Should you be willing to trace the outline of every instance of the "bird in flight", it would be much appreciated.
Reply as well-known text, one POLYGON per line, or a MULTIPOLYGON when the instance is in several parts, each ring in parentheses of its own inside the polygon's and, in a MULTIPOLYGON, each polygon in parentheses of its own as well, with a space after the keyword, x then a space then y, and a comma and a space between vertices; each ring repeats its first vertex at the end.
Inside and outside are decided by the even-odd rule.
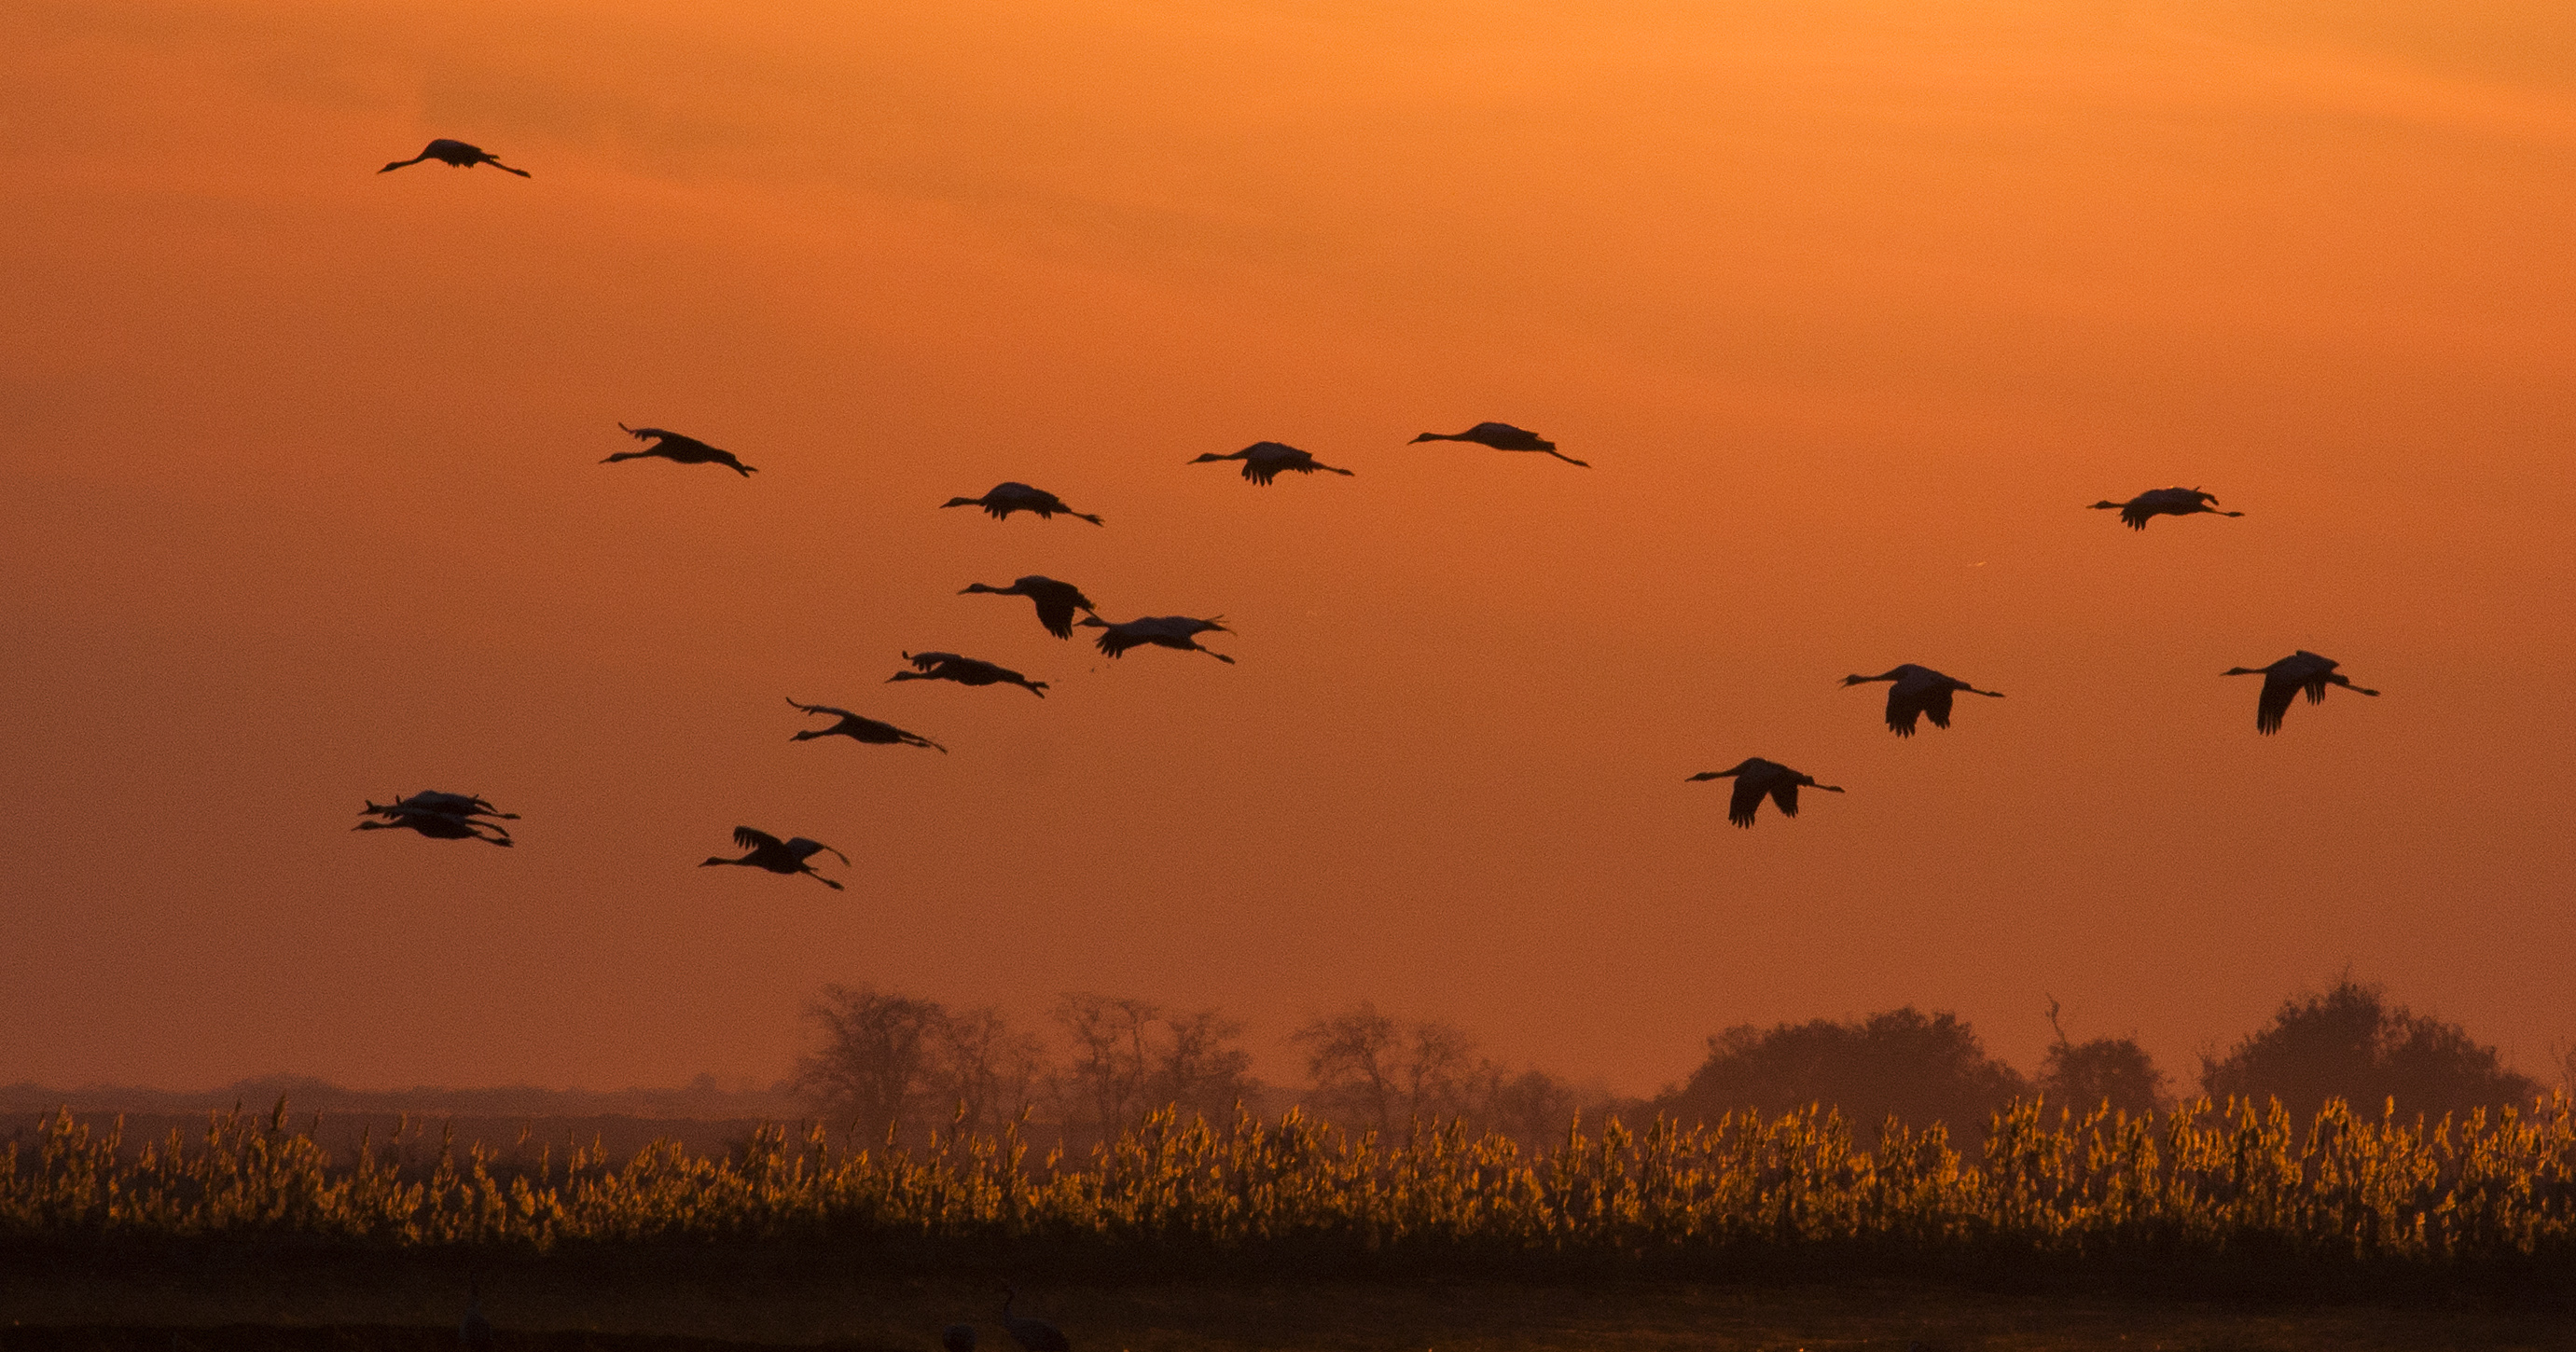
POLYGON ((478 797, 425 790, 382 806, 368 800, 361 815, 367 817, 351 829, 357 830, 408 829, 433 839, 475 839, 506 847, 515 845, 506 827, 480 818, 490 816, 516 820, 516 814, 499 813, 478 797))
POLYGON ((489 164, 506 172, 525 178, 533 177, 528 172, 502 164, 495 156, 471 144, 448 138, 432 139, 418 156, 385 165, 379 172, 385 173, 433 158, 454 167, 471 167, 478 164, 489 164))
POLYGON ((2143 492, 2125 502, 2100 501, 2091 505, 2091 509, 2118 510, 2124 523, 2134 530, 2143 531, 2152 518, 2159 515, 2179 516, 2202 513, 2241 518, 2244 512, 2218 510, 2215 496, 2198 489, 2173 487, 2143 492))
POLYGON ((1233 657, 1204 648, 1197 643, 1196 636, 1206 632, 1232 632, 1217 618, 1205 619, 1177 616, 1147 617, 1113 624, 1094 616, 1080 622, 1082 627, 1096 627, 1104 630, 1097 638, 1097 648, 1108 657, 1117 658, 1133 647, 1148 645, 1205 653, 1226 664, 1234 664, 1233 657))
POLYGON ((2002 693, 1983 690, 1924 666, 1909 663, 1874 676, 1848 675, 1841 682, 1846 687, 1881 681, 1893 682, 1886 701, 1886 720, 1890 729, 1901 738, 1913 736, 1920 716, 1928 714, 1935 728, 1948 729, 1956 691, 1999 698, 2002 693))
POLYGON ((1048 682, 1030 680, 1020 673, 989 662, 944 652, 903 653, 915 670, 899 672, 888 678, 889 682, 916 680, 946 680, 969 686, 982 686, 1002 683, 1017 685, 1042 698, 1048 682))
POLYGON ((1458 434, 1422 433, 1413 439, 1413 444, 1428 441, 1467 441, 1501 450, 1547 453, 1576 466, 1589 467, 1588 462, 1568 456, 1556 450, 1555 443, 1526 430, 1504 423, 1487 421, 1458 434))
POLYGON ((909 745, 933 749, 946 753, 945 747, 931 740, 845 709, 798 702, 789 697, 787 703, 810 714, 835 715, 840 721, 829 727, 799 731, 791 736, 791 741, 802 741, 835 735, 844 735, 863 743, 875 745, 909 745))
POLYGON ((941 507, 978 506, 996 519, 1005 519, 1015 511, 1030 511, 1043 520, 1062 513, 1099 525, 1105 524, 1099 516, 1074 511, 1054 494, 1014 481, 1007 481, 996 486, 980 498, 954 497, 941 507))
POLYGON ((2338 662, 2301 649, 2290 656, 2260 668, 2234 667, 2221 675, 2261 674, 2265 679, 2258 701, 2258 733, 2269 735, 2278 732, 2295 695, 2304 691, 2310 704, 2322 703, 2327 685, 2338 685, 2362 695, 2376 697, 2380 692, 2353 684, 2348 678, 2336 672, 2338 662))
POLYGON ((813 877, 833 890, 844 890, 840 882, 824 877, 814 870, 809 861, 817 852, 831 852, 847 866, 850 861, 835 848, 804 837, 796 837, 783 841, 765 832, 746 826, 737 826, 733 832, 734 843, 750 852, 740 858, 709 857, 700 866, 735 865, 757 868, 784 875, 803 874, 813 877))
POLYGON ((640 458, 658 457, 684 464, 721 464, 748 478, 757 468, 744 465, 731 453, 714 447, 692 437, 658 428, 630 429, 620 422, 619 428, 640 441, 652 443, 644 450, 614 453, 599 463, 613 463, 640 458))
POLYGON ((1751 828, 1762 799, 1768 794, 1784 816, 1794 818, 1798 812, 1798 789, 1803 786, 1836 793, 1845 792, 1841 787, 1820 784, 1810 776, 1775 762, 1754 756, 1727 770, 1703 772, 1690 777, 1688 783, 1731 777, 1736 778, 1729 805, 1729 821, 1741 828, 1751 828))
POLYGON ((1095 614, 1092 603, 1075 585, 1038 575, 1018 577, 1008 588, 979 583, 970 584, 958 594, 986 594, 1027 597, 1033 601, 1039 619, 1047 631, 1060 638, 1070 638, 1076 609, 1095 614))
POLYGON ((381 814, 393 810, 426 811, 458 816, 487 816, 516 821, 519 814, 499 812, 492 804, 476 795, 426 790, 397 798, 385 809, 368 802, 368 811, 381 814))
POLYGON ((1355 472, 1319 463, 1308 452, 1273 441, 1261 441, 1232 454, 1203 453, 1194 459, 1191 464, 1225 461, 1242 461, 1241 476, 1257 485, 1266 486, 1281 472, 1308 474, 1321 471, 1352 477, 1355 472))

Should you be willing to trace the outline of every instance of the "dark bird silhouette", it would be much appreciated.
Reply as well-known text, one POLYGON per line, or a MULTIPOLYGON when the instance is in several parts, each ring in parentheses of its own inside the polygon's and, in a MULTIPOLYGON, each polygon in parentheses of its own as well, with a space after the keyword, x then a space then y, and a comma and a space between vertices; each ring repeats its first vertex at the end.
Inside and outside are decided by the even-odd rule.
POLYGON ((412 158, 387 164, 379 172, 384 173, 434 158, 453 167, 468 168, 478 164, 487 164, 523 178, 533 177, 528 172, 505 165, 488 152, 462 141, 439 137, 429 142, 421 154, 412 158))
POLYGON ((1018 577, 1009 587, 996 587, 980 583, 970 584, 958 594, 983 594, 1025 596, 1033 601, 1039 619, 1048 632, 1060 638, 1070 639, 1075 609, 1096 615, 1092 603, 1075 585, 1038 575, 1018 577))
POLYGON ((1003 683, 1017 685, 1042 698, 1049 683, 1030 680, 1018 672, 984 661, 944 652, 903 653, 916 670, 899 672, 888 678, 889 682, 916 680, 946 680, 969 686, 982 686, 1003 683))
POLYGON ((1016 1299, 1016 1288, 1006 1288, 1006 1298, 1001 1314, 1001 1321, 1007 1333, 1027 1352, 1071 1352, 1071 1344, 1064 1334, 1053 1324, 1045 1320, 1011 1314, 1011 1307, 1016 1299))
POLYGON ((1999 698, 2002 693, 1986 691, 1926 667, 1908 663, 1876 676, 1848 675, 1841 682, 1846 687, 1881 681, 1893 682, 1886 702, 1886 720, 1890 729, 1902 738, 1914 735, 1919 716, 1928 714, 1935 728, 1948 729, 1956 691, 1999 698))
POLYGON ((1568 456, 1556 450, 1554 443, 1526 430, 1504 423, 1488 421, 1480 423, 1463 432, 1455 434, 1422 433, 1413 439, 1413 444, 1428 441, 1466 441, 1505 451, 1543 452, 1580 467, 1589 467, 1588 462, 1568 456))
POLYGON ((496 1344, 495 1330, 481 1310, 479 1299, 479 1285, 469 1276, 469 1303, 459 1325, 459 1345, 468 1352, 489 1352, 496 1344))
POLYGON ((928 748, 946 752, 945 747, 931 740, 845 709, 797 702, 788 696, 791 705, 810 714, 832 714, 840 720, 830 727, 800 731, 792 735, 791 741, 802 741, 835 735, 845 735, 863 743, 875 745, 901 744, 928 748))
POLYGON ((1234 658, 1198 645, 1196 635, 1207 632, 1232 632, 1217 618, 1205 619, 1177 616, 1148 617, 1117 623, 1106 622, 1095 615, 1079 623, 1084 627, 1097 627, 1105 631, 1096 639, 1099 652, 1116 659, 1133 647, 1148 645, 1205 653, 1224 663, 1233 664, 1234 658))
POLYGON ((757 868, 784 875, 803 874, 814 878, 833 890, 843 890, 840 882, 824 877, 814 870, 809 861, 814 854, 828 851, 841 859, 845 866, 850 862, 840 851, 823 843, 802 837, 781 840, 755 828, 739 825, 733 832, 734 843, 750 852, 738 859, 709 857, 700 866, 735 865, 757 868))
POLYGON ((756 472, 756 468, 745 465, 732 454, 685 435, 657 428, 629 428, 620 422, 619 428, 637 439, 654 443, 645 450, 615 453, 605 458, 603 464, 642 458, 663 458, 684 464, 720 463, 746 477, 756 472))
POLYGON ((977 1339, 976 1330, 972 1325, 960 1323, 947 1326, 941 1333, 941 1346, 945 1352, 974 1352, 977 1339))
POLYGON ((2121 514, 2121 520, 2132 529, 2142 531, 2153 517, 2160 515, 2178 516, 2203 513, 2232 517, 2243 517, 2242 511, 2222 511, 2215 507, 2216 497, 2201 490, 2174 487, 2144 492, 2124 502, 2100 501, 2091 505, 2092 509, 2117 509, 2121 514))
POLYGON ((1043 520, 1061 512, 1100 526, 1105 524, 1099 516, 1074 511, 1054 494, 1014 481, 998 484, 981 498, 955 497, 943 504, 943 508, 978 506, 996 519, 1005 519, 1015 511, 1030 511, 1043 520))
POLYGON ((425 790, 408 796, 397 797, 391 804, 381 807, 369 801, 366 810, 370 814, 389 815, 401 811, 421 811, 461 817, 487 816, 507 820, 517 820, 520 814, 499 812, 492 804, 476 795, 425 790))
POLYGON ((1319 463, 1308 452, 1273 441, 1261 441, 1232 454, 1203 453, 1189 464, 1223 461, 1242 461, 1242 477, 1258 485, 1267 486, 1282 472, 1309 474, 1320 471, 1351 477, 1355 472, 1319 463))
POLYGON ((2322 703, 2327 685, 2338 685, 2362 695, 2376 697, 2380 692, 2353 684, 2348 678, 2336 672, 2338 662, 2303 649, 2262 668, 2234 667, 2222 675, 2262 674, 2265 678, 2258 702, 2258 733, 2269 735, 2278 732, 2295 695, 2304 691, 2310 704, 2322 703))
POLYGON ((474 839, 505 847, 515 845, 506 828, 465 814, 438 810, 397 800, 395 804, 383 805, 367 802, 362 815, 378 819, 362 820, 352 830, 408 829, 433 839, 453 840, 474 839))
POLYGON ((1729 805, 1729 821, 1741 828, 1750 828, 1766 793, 1786 817, 1794 818, 1798 812, 1798 789, 1803 786, 1836 793, 1845 792, 1841 787, 1820 784, 1812 777, 1775 762, 1756 757, 1750 758, 1727 770, 1704 772, 1691 776, 1686 783, 1736 777, 1729 805))

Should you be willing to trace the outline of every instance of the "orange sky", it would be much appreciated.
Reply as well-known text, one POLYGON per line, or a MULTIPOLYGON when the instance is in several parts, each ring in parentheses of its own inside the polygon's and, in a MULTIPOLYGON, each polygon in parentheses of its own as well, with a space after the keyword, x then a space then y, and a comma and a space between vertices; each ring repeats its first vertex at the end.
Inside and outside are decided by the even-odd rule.
POLYGON ((0 843, 10 934, 0 952, 0 1080, 202 1083, 285 1069, 357 1083, 631 1084, 785 1073, 798 1006, 824 981, 869 982, 1036 1020, 1059 990, 1132 992, 1248 1019, 1264 1075, 1294 1079, 1284 1032, 1352 999, 1465 1024, 1496 1054, 1644 1091, 1685 1074, 1714 1029, 1913 1003, 1960 1010, 2006 1057, 2035 1066, 2053 993, 2077 1036, 2135 1031, 2173 1073, 2345 967, 2500 1044, 2528 1071, 2575 1031, 2576 739, 2555 686, 2575 662, 2576 24, 2558 4, 1654 3, 300 4, 33 2, 0 13, 0 404, 11 420, 0 514, 0 843), (953 594, 1031 571, 1076 580, 1112 614, 1224 614, 1238 666, 1148 649, 1115 663, 1041 633, 1022 602, 953 594), (360 801, 435 785, 524 813, 515 851, 347 831, 360 801), (2008 692, 1907 743, 1834 678, 1907 660, 2008 692), (1693 773, 1759 753, 1851 789, 1740 833, 1693 773), (2216 676, 2309 647, 2386 696, 2298 706, 2280 738, 2253 734, 2254 682, 2216 676), (847 850, 850 891, 696 864, 744 822, 847 850), (787 696, 854 707, 947 742, 955 754, 789 741, 787 696), (650 461, 603 468, 621 421, 689 430, 761 467, 756 479, 650 461), (1054 683, 1052 696, 881 681, 921 646, 978 654, 1054 683), (2139 536, 2081 505, 2168 484, 2207 485, 2246 518, 2163 520, 2139 536), (1189 457, 1269 438, 1359 472, 1257 488, 1189 457), (1108 527, 933 510, 1009 478, 1050 487, 1108 527), (1405 439, 1490 417, 1538 429, 1596 468, 1405 439), (379 166, 437 135, 473 140, 536 175, 379 166))

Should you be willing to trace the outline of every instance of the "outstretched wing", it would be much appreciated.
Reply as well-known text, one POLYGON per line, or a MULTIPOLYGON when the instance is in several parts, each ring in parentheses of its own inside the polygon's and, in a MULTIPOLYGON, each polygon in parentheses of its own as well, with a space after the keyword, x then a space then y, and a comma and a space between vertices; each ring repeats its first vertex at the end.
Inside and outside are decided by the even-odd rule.
POLYGON ((2267 672, 2258 705, 2258 732, 2266 735, 2278 732, 2282 725, 2285 714, 2303 685, 2300 681, 2277 672, 2267 672))
POLYGON ((1070 640, 1073 619, 1079 598, 1079 592, 1068 594, 1050 589, 1031 597, 1043 627, 1054 636, 1070 640))
POLYGON ((629 428, 621 422, 617 425, 630 435, 641 441, 656 441, 673 438, 678 435, 659 428, 629 428))
POLYGON ((1095 642, 1098 650, 1108 657, 1115 658, 1121 657, 1125 651, 1146 641, 1120 627, 1112 626, 1104 629, 1095 642))
POLYGON ((925 672, 954 664, 962 664, 968 660, 952 653, 926 651, 918 653, 905 653, 905 657, 917 670, 925 672))
MULTIPOLYGON (((1918 693, 1909 691, 1900 682, 1891 686, 1886 705, 1886 721, 1891 730, 1900 737, 1909 737, 1915 734, 1918 719, 1923 711, 1923 701, 1918 693)), ((1936 719, 1936 724, 1946 727, 1946 722, 1936 719)))
POLYGON ((850 711, 832 706, 825 706, 817 704, 807 704, 796 701, 791 697, 787 697, 787 702, 797 708, 810 714, 826 714, 844 718, 860 718, 850 711))
POLYGON ((1740 828, 1750 828, 1754 823, 1757 812, 1764 796, 1763 786, 1750 777, 1738 776, 1730 794, 1729 821, 1740 828))
POLYGON ((1939 686, 1925 693, 1921 702, 1923 710, 1936 728, 1949 729, 1954 697, 1953 687, 1939 686))
POLYGON ((829 852, 840 858, 845 865, 850 862, 846 856, 836 849, 820 842, 800 836, 785 842, 785 849, 797 860, 802 861, 819 852, 829 852))
POLYGON ((733 832, 733 838, 738 847, 748 850, 761 850, 779 847, 783 844, 779 839, 767 833, 748 826, 737 826, 733 832))
POLYGON ((1799 783, 1793 779, 1784 778, 1770 788, 1770 796, 1784 816, 1794 818, 1798 813, 1798 797, 1799 783))

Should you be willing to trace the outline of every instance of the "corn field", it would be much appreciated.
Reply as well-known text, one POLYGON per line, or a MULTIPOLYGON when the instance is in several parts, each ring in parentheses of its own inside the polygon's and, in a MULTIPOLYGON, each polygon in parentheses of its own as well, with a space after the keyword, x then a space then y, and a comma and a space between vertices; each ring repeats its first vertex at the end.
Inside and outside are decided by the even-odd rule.
POLYGON ((2428 1123, 2366 1117, 2334 1103, 2302 1125, 2276 1104, 2197 1102, 2148 1120, 2105 1112, 2079 1116, 2027 1101, 1997 1116, 1977 1160, 1965 1159, 1939 1124, 1918 1132, 1889 1121, 1866 1150, 1833 1112, 1730 1117, 1711 1127, 1576 1125, 1558 1146, 1534 1152, 1448 1124, 1417 1127, 1401 1143, 1347 1134, 1297 1115, 1216 1125, 1161 1112, 1079 1160, 1032 1154, 1017 1132, 937 1138, 921 1150, 837 1146, 828 1131, 764 1127, 724 1158, 698 1157, 666 1142, 619 1163, 582 1148, 512 1155, 401 1132, 336 1161, 285 1113, 216 1115, 194 1140, 177 1133, 134 1149, 61 1113, 0 1156, 0 1244, 56 1246, 135 1240, 276 1239, 306 1247, 566 1249, 645 1244, 855 1243, 881 1252, 1021 1258, 1048 1253, 1314 1257, 1350 1263, 1511 1259, 1542 1266, 1584 1260, 1671 1265, 1806 1254, 2099 1259, 2233 1256, 2342 1265, 2561 1267, 2576 1254, 2576 1105, 2556 1096, 2531 1109, 2428 1123))

